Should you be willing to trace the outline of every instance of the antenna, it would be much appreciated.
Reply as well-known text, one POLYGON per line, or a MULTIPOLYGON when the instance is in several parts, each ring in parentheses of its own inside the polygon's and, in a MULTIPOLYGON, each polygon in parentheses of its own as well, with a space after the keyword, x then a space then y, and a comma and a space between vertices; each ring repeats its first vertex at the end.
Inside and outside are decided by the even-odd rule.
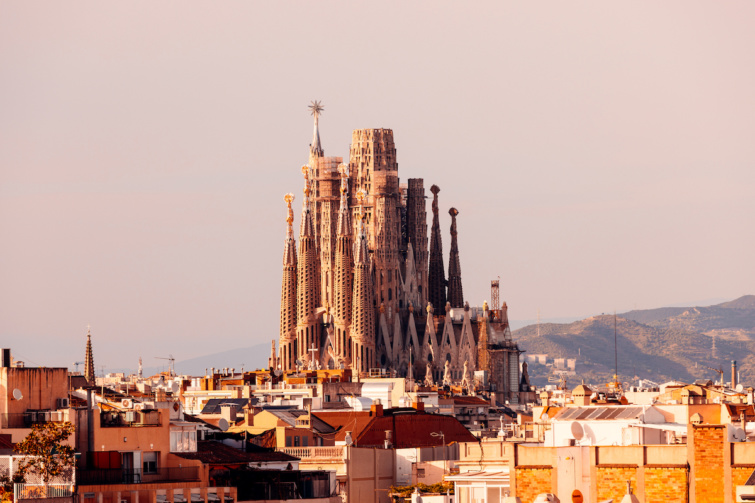
POLYGON ((618 382, 618 362, 617 339, 617 321, 616 310, 614 313, 614 331, 615 353, 615 371, 614 382, 618 382))
POLYGON ((169 374, 171 377, 175 376, 174 367, 175 359, 172 354, 169 354, 169 357, 156 357, 154 358, 159 359, 168 360, 169 362, 169 374))

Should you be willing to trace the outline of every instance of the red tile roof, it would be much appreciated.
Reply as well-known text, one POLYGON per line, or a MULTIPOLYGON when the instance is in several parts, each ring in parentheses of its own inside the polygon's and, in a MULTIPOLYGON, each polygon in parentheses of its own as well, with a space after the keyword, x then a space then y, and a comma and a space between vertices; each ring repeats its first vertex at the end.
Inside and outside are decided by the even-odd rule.
POLYGON ((322 411, 314 412, 313 414, 337 430, 334 434, 334 441, 344 441, 347 430, 352 433, 352 438, 356 438, 372 420, 371 412, 367 411, 353 411, 355 410, 337 411, 322 411))
POLYGON ((392 444, 394 448, 408 448, 438 446, 446 445, 456 442, 475 442, 479 440, 473 435, 453 416, 437 414, 430 414, 412 409, 390 409, 385 411, 385 415, 374 417, 357 438, 355 444, 359 447, 380 447, 384 445, 387 430, 392 431, 392 444), (431 434, 440 432, 444 434, 444 438, 431 434))

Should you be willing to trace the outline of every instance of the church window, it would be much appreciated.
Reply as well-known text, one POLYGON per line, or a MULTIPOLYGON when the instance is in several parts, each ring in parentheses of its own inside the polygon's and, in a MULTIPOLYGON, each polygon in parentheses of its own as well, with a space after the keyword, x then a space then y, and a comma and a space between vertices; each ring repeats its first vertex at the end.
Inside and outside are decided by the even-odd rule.
POLYGON ((389 288, 388 291, 388 299, 389 301, 392 300, 392 289, 389 288))

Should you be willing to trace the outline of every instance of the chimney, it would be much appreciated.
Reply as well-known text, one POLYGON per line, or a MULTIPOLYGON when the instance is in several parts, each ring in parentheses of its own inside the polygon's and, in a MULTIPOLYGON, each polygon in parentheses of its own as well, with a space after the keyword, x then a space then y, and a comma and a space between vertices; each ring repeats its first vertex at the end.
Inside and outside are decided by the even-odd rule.
POLYGON ((385 439, 384 443, 385 449, 390 449, 392 446, 392 430, 385 430, 385 439))
POLYGON ((230 425, 236 423, 237 411, 237 404, 233 403, 222 403, 221 406, 221 418, 226 419, 230 425))
POLYGON ((412 403, 412 407, 418 411, 424 411, 425 409, 425 405, 423 401, 417 401, 412 403))
POLYGON ((11 355, 10 348, 2 348, 1 352, 2 354, 2 368, 10 368, 11 366, 11 355))
POLYGON ((371 406, 370 413, 371 417, 372 416, 378 417, 383 415, 383 407, 379 399, 376 399, 371 406))
POLYGON ((731 387, 732 389, 736 388, 737 384, 737 367, 736 360, 732 360, 731 363, 732 367, 731 368, 732 375, 731 376, 731 387))

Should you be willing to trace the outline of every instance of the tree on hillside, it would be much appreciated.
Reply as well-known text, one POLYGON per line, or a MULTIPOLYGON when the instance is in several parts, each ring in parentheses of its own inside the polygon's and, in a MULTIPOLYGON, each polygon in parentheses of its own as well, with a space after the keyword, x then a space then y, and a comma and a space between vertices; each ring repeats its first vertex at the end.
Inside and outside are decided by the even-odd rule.
POLYGON ((27 475, 34 474, 40 477, 44 485, 61 476, 69 476, 74 465, 74 447, 64 444, 74 432, 75 428, 70 422, 56 423, 49 422, 33 425, 32 430, 21 442, 15 445, 14 450, 19 454, 26 456, 20 464, 17 472, 28 481, 27 475))

